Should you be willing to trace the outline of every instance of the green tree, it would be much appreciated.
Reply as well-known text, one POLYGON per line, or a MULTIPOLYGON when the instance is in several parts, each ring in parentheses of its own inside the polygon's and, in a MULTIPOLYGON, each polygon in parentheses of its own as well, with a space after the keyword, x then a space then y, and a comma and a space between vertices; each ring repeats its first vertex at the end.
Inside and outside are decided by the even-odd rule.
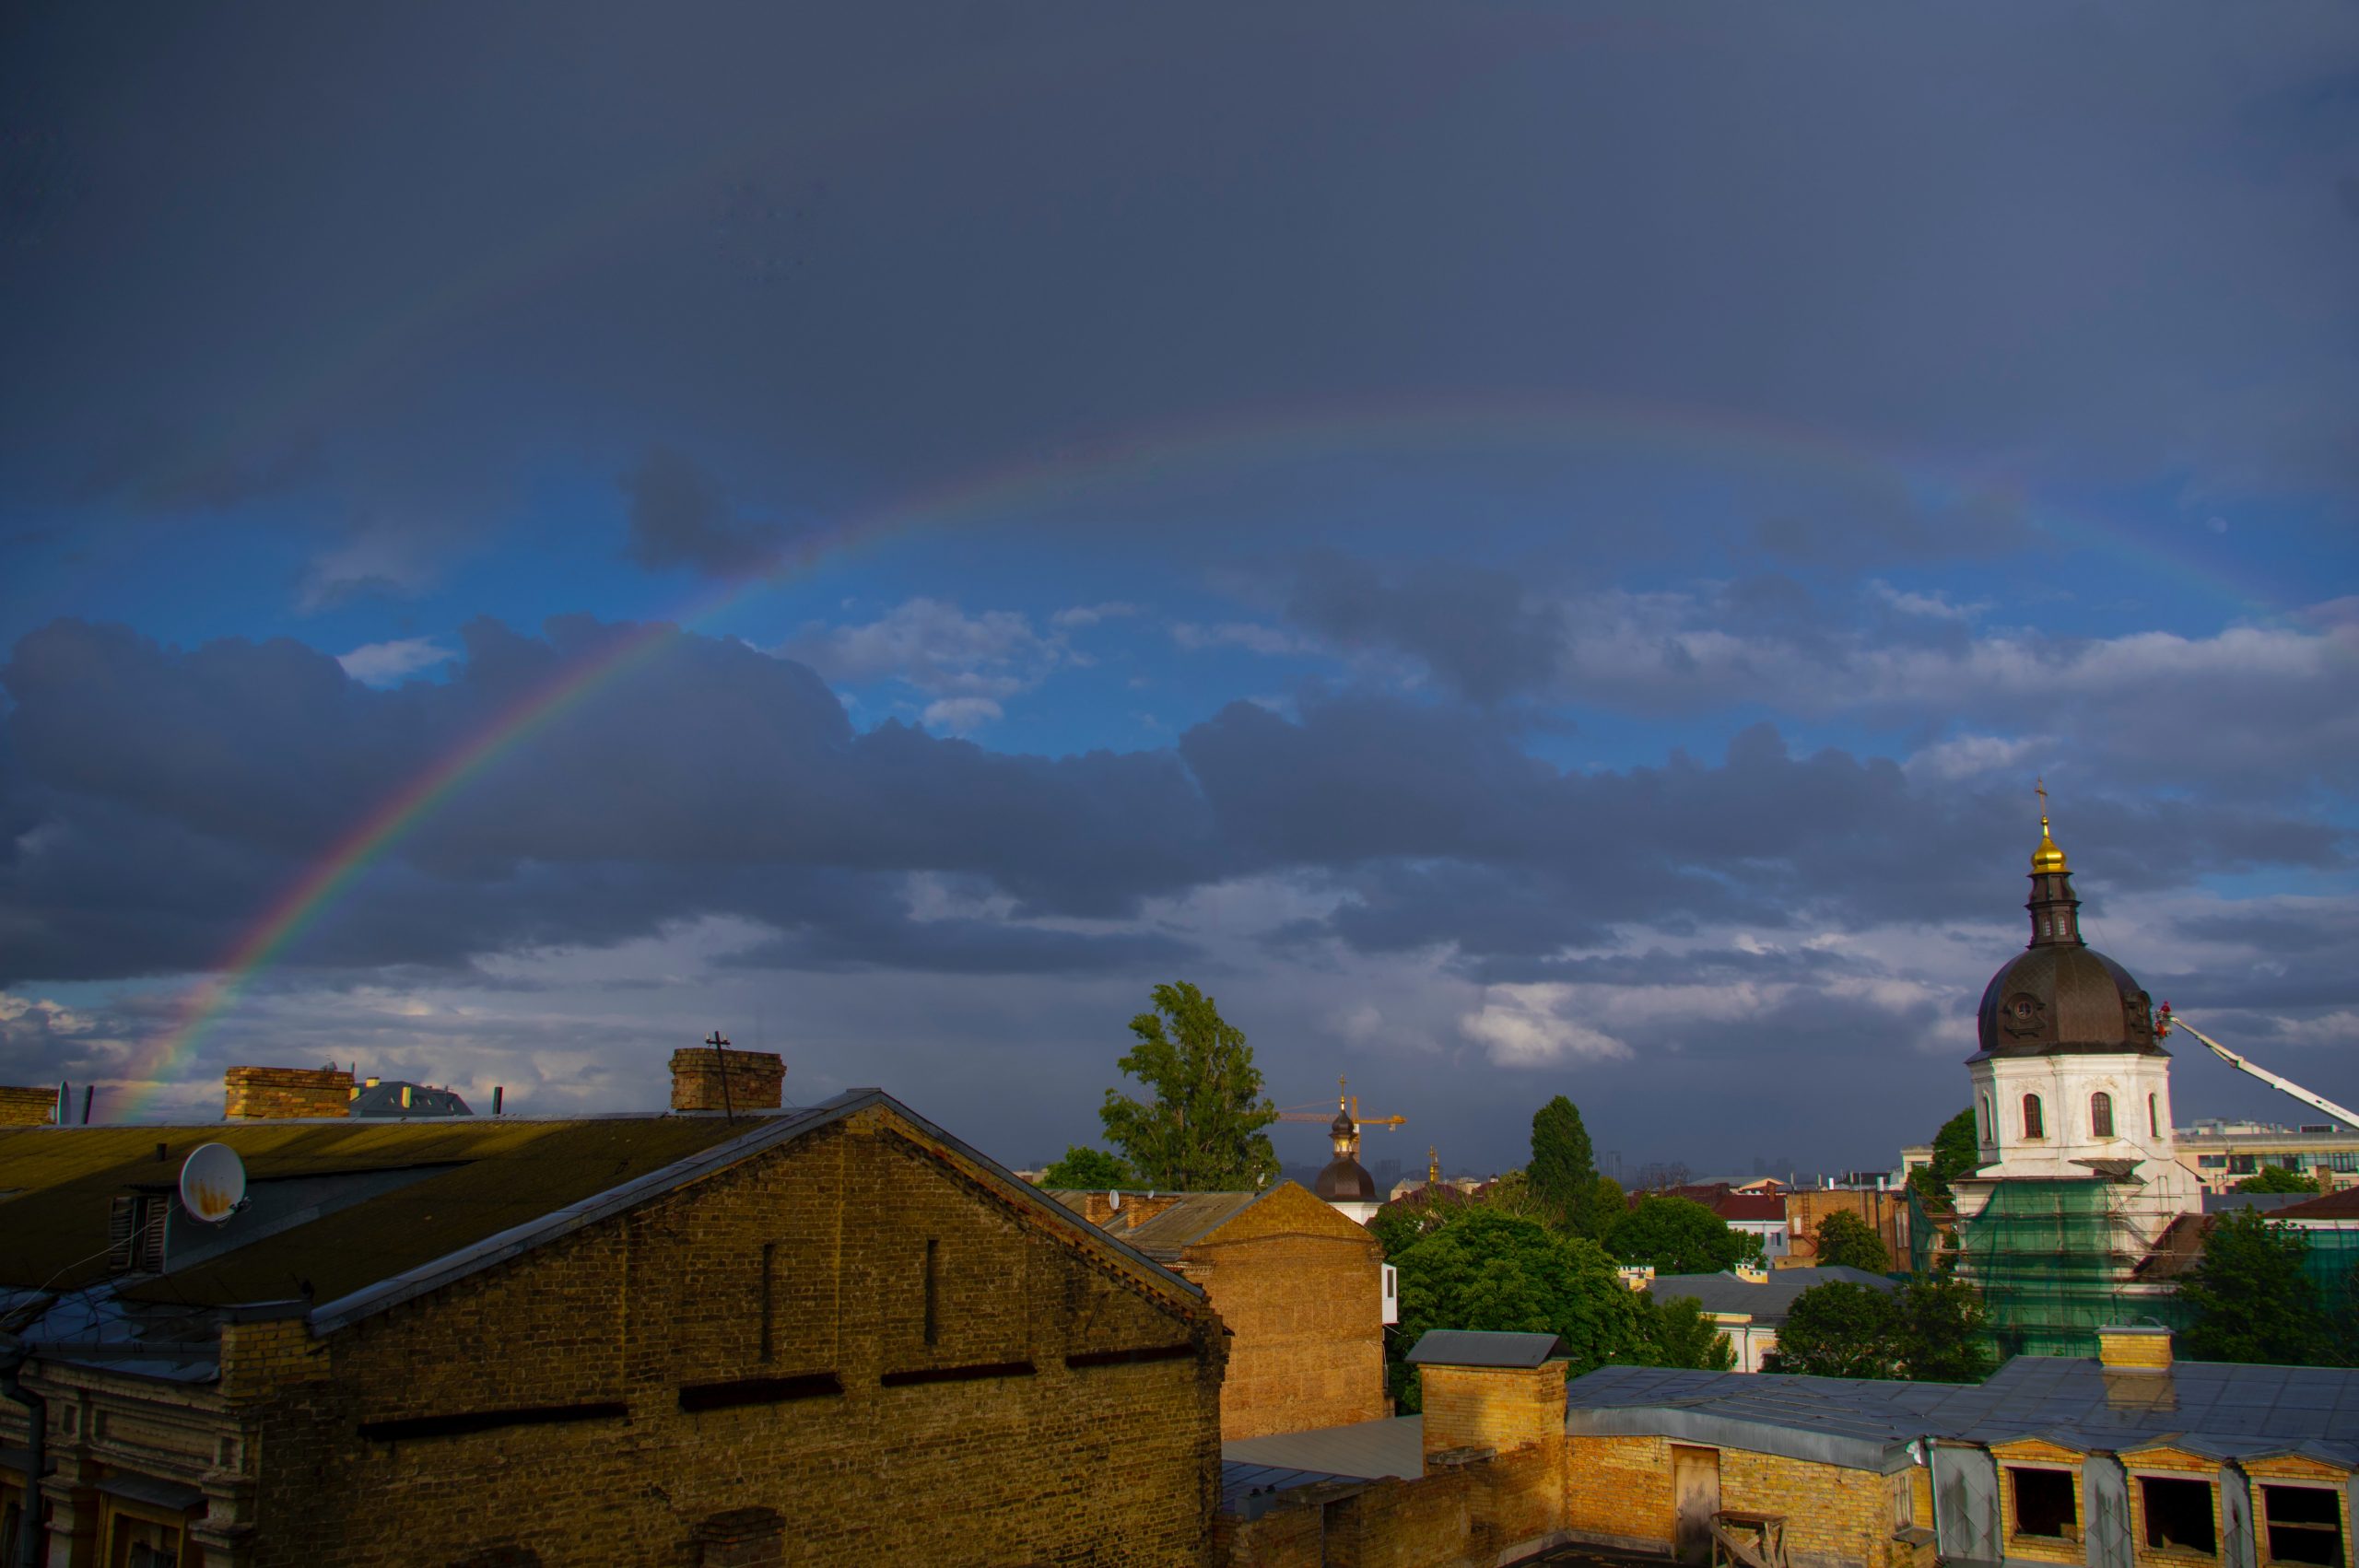
POLYGON ((1734 1367, 1735 1351, 1727 1334, 1704 1316, 1700 1303, 1689 1296, 1658 1302, 1649 1294, 1651 1310, 1643 1325, 1643 1337, 1632 1358, 1635 1364, 1727 1372, 1734 1367))
POLYGON ((1832 1281, 1812 1287, 1796 1297, 1763 1368, 1768 1372, 1827 1376, 1889 1379, 1902 1375, 1899 1340, 1900 1314, 1890 1293, 1851 1281, 1832 1281))
POLYGON ((2281 1165, 2264 1166, 2253 1176, 2235 1184, 2234 1190, 2242 1193, 2278 1194, 2318 1193, 2318 1188, 2314 1177, 2281 1165))
POLYGON ((1978 1383, 1992 1370, 1983 1312, 1977 1293, 1962 1281, 1916 1281, 1890 1293, 1850 1281, 1833 1281, 1812 1287, 1797 1297, 1764 1368, 1769 1372, 1846 1377, 1958 1383, 1978 1383))
POLYGON ((1946 1201, 1952 1197, 1951 1181, 1980 1168, 1978 1133, 1973 1110, 1970 1106, 1945 1121, 1934 1135, 1931 1163, 1910 1173, 1909 1182, 1926 1199, 1946 1201))
POLYGON ((1918 1382, 1980 1383, 1993 1369, 1986 1320, 1979 1295, 1971 1285, 1954 1279, 1915 1281, 1904 1285, 1896 1296, 1898 1357, 1904 1376, 1918 1382))
POLYGON ((1597 1175, 1593 1161, 1593 1146, 1577 1106, 1561 1094, 1543 1106, 1532 1117, 1530 1164, 1526 1169, 1530 1186, 1552 1224, 1567 1233, 1599 1238, 1604 1218, 1594 1213, 1597 1175))
MULTIPOLYGON (((1438 1225, 1417 1237, 1392 1258, 1400 1272, 1400 1327, 1387 1341, 1400 1358, 1426 1332, 1438 1328, 1550 1332, 1559 1335, 1576 1376, 1609 1361, 1637 1362, 1652 1341, 1648 1303, 1621 1283, 1611 1259, 1591 1241, 1558 1235, 1537 1221, 1472 1203, 1451 1209, 1438 1225)), ((1418 1408, 1418 1391, 1404 1363, 1396 1359, 1394 1387, 1407 1409, 1418 1408)))
POLYGON ((1660 1274, 1713 1273, 1734 1267, 1738 1262, 1761 1258, 1760 1239, 1754 1234, 1735 1232, 1704 1205, 1681 1198, 1650 1194, 1641 1199, 1636 1209, 1626 1209, 1608 1231, 1608 1244, 1614 1256, 1625 1264, 1653 1266, 1660 1274))
POLYGON ((1816 1234, 1817 1249, 1816 1262, 1822 1267, 1843 1266, 1880 1274, 1890 1272, 1892 1265, 1889 1254, 1875 1230, 1858 1215, 1837 1211, 1821 1219, 1816 1234))
POLYGON ((2336 1364, 2341 1360, 2331 1325, 2305 1264, 2310 1240, 2299 1228, 2268 1221, 2248 1208, 2217 1217, 2206 1235, 2201 1258, 2178 1293, 2195 1318, 2183 1339, 2184 1353, 2192 1360, 2283 1364, 2336 1364))
POLYGON ((1276 1110, 1262 1094, 1262 1079, 1243 1033, 1221 1019, 1213 1000, 1186 981, 1154 988, 1154 1010, 1136 1015, 1129 1025, 1138 1043, 1117 1062, 1122 1071, 1154 1091, 1152 1104, 1108 1089, 1100 1113, 1109 1141, 1120 1149, 1140 1182, 1166 1191, 1250 1190, 1276 1175, 1278 1164, 1264 1128, 1276 1120, 1276 1110))
POLYGON ((1132 1184, 1134 1177, 1127 1165, 1116 1156, 1090 1146, 1068 1146, 1064 1155, 1042 1172, 1039 1184, 1043 1188, 1062 1190, 1089 1190, 1120 1188, 1132 1184))

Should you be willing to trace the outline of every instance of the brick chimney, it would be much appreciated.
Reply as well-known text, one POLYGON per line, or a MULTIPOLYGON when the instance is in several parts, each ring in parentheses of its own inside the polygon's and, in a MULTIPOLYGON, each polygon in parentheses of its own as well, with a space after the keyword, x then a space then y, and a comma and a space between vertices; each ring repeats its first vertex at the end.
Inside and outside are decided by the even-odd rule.
POLYGON ((2107 1372, 2168 1373, 2174 1364, 2171 1330, 2155 1325, 2110 1325, 2098 1328, 2100 1366, 2107 1372))
POLYGON ((1408 1360, 1417 1367, 1422 1387, 1423 1449, 1429 1465, 1439 1456, 1474 1448, 1503 1452, 1564 1436, 1567 1405, 1567 1364, 1555 1336, 1541 1333, 1496 1333, 1467 1331, 1430 1331, 1413 1348, 1408 1360))
POLYGON ((724 1043, 675 1050, 670 1059, 672 1080, 671 1106, 674 1111, 769 1110, 780 1107, 785 1067, 780 1054, 732 1049, 724 1043))
POLYGON ((0 1086, 0 1126, 23 1126, 48 1125, 55 1119, 58 1094, 54 1087, 0 1086))
POLYGON ((225 1117, 231 1119, 264 1119, 296 1117, 339 1117, 348 1116, 355 1085, 351 1072, 341 1069, 309 1070, 232 1065, 225 1073, 225 1117))

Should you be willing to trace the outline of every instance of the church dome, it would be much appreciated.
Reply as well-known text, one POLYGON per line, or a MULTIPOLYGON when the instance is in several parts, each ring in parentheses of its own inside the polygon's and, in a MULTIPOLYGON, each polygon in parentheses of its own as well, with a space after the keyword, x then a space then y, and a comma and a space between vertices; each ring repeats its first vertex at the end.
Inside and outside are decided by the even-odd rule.
POLYGON ((1987 987, 1978 1009, 1978 1030, 1981 1053, 1992 1056, 2031 1056, 2080 1053, 2167 1055, 2155 1040, 2150 997, 2120 964, 2087 946, 2080 933, 2069 865, 2054 840, 2043 808, 2040 843, 2032 859, 2031 941, 2025 951, 1997 971, 1987 987))
POLYGON ((1330 1202, 1375 1201, 1379 1197, 1373 1177, 1353 1156, 1344 1153, 1332 1160, 1317 1176, 1313 1189, 1316 1196, 1330 1202))

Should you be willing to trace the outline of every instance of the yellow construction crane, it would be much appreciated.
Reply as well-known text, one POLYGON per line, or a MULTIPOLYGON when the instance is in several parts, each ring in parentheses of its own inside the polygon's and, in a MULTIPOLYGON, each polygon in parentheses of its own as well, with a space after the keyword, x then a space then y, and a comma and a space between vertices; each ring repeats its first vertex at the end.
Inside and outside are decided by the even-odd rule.
MULTIPOLYGON (((1356 1136, 1364 1128, 1379 1127, 1390 1129, 1404 1125, 1407 1118, 1399 1115, 1382 1117, 1362 1117, 1357 1097, 1349 1094, 1346 1077, 1339 1075, 1338 1111, 1350 1121, 1356 1136)), ((1332 1124, 1336 1113, 1329 1113, 1320 1104, 1281 1109, 1276 1117, 1279 1121, 1332 1124)))

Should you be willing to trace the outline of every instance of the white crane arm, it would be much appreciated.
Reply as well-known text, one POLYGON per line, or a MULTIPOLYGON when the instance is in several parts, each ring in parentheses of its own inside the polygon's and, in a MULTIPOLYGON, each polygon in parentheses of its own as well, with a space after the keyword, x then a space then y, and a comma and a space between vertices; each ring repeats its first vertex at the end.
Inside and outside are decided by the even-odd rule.
POLYGON ((2359 1114, 2308 1090, 2281 1075, 2255 1064, 2242 1055, 2220 1044, 2173 1013, 2165 1002, 2158 1019, 2158 1037, 2174 1026, 2184 1029, 2230 1065, 2316 1108, 2351 1129, 2359 1129, 2359 1114))

